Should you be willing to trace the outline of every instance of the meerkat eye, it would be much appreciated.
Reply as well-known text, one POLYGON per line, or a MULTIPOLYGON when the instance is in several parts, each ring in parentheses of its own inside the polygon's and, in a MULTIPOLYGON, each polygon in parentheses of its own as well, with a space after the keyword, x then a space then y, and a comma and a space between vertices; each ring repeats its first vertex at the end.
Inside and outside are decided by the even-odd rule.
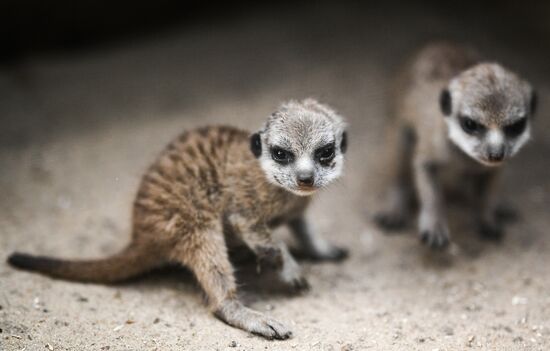
POLYGON ((504 130, 505 134, 509 137, 516 137, 520 135, 525 130, 527 123, 527 118, 523 118, 511 124, 506 126, 505 125, 504 130))
POLYGON ((293 154, 290 152, 279 147, 272 147, 271 150, 271 155, 274 161, 281 164, 288 164, 292 162, 293 160, 293 154))
POLYGON ((315 158, 322 164, 325 165, 329 163, 334 159, 335 155, 335 147, 334 143, 332 143, 327 145, 316 150, 315 154, 315 158))
POLYGON ((477 134, 481 133, 485 131, 485 127, 479 123, 468 117, 462 116, 460 118, 460 123, 461 127, 466 133, 471 134, 477 134))

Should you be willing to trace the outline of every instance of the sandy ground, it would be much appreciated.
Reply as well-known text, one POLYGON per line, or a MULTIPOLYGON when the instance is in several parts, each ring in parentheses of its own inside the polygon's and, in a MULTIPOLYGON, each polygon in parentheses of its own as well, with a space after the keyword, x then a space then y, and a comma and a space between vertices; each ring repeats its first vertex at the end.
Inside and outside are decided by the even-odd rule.
POLYGON ((178 270, 148 275, 134 282, 114 287, 63 282, 15 270, 0 262, 0 350, 364 350, 467 350, 546 350, 550 348, 550 240, 548 236, 550 195, 550 123, 545 102, 550 101, 549 71, 542 53, 549 52, 542 41, 507 40, 505 32, 487 31, 484 16, 465 24, 425 9, 406 9, 402 15, 378 9, 367 13, 357 8, 318 8, 223 22, 213 27, 197 27, 91 52, 36 56, 15 67, 0 72, 0 113, 3 122, 0 131, 0 260, 15 250, 69 257, 98 257, 114 253, 128 242, 130 207, 140 176, 159 150, 183 129, 213 123, 225 123, 256 129, 280 101, 294 97, 315 96, 337 108, 351 122, 351 142, 346 174, 343 180, 318 196, 308 214, 321 234, 352 250, 350 259, 340 265, 303 263, 313 290, 297 297, 279 296, 257 286, 254 275, 242 277, 243 296, 250 305, 294 326, 295 337, 287 341, 267 341, 226 326, 208 314, 194 280, 187 272, 178 270), (395 236, 386 236, 367 220, 376 207, 376 192, 379 183, 377 167, 384 156, 381 132, 384 124, 384 86, 394 67, 408 50, 434 36, 467 39, 522 72, 536 83, 542 101, 535 139, 509 167, 504 181, 505 199, 521 212, 520 220, 508 228, 506 240, 499 244, 478 241, 463 208, 455 205, 449 213, 455 242, 449 254, 433 255, 420 246, 412 229, 395 236))

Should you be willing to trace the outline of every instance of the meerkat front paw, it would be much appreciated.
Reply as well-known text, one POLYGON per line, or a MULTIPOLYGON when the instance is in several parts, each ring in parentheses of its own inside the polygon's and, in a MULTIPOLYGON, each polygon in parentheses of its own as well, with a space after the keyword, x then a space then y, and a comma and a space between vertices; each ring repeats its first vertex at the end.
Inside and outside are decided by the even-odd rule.
POLYGON ((480 221, 478 224, 478 232, 481 238, 484 239, 497 241, 503 238, 503 231, 501 226, 496 223, 492 223, 489 221, 480 221))
POLYGON ((310 285, 306 278, 302 276, 299 276, 294 278, 289 281, 285 281, 285 283, 288 287, 290 292, 293 293, 297 293, 309 291, 311 286, 310 285))
POLYGON ((422 243, 434 249, 442 249, 447 247, 450 242, 450 237, 449 230, 447 224, 444 220, 438 219, 437 216, 429 215, 421 215, 419 225, 419 229, 420 239, 422 243))
POLYGON ((307 280, 303 275, 301 267, 293 261, 287 261, 280 272, 279 277, 281 281, 288 289, 291 293, 296 293, 309 290, 310 286, 307 280))
POLYGON ((255 248, 255 249, 259 266, 263 269, 278 270, 282 268, 284 263, 284 259, 283 254, 280 248, 272 246, 259 246, 255 248))
POLYGON ((501 204, 496 207, 494 211, 494 216, 496 221, 500 223, 506 224, 510 223, 515 222, 519 219, 520 219, 520 214, 516 209, 505 204, 501 204))
POLYGON ((382 211, 376 214, 373 218, 374 222, 381 228, 389 231, 393 231, 401 229, 405 227, 408 219, 406 214, 402 211, 397 211, 394 210, 390 211, 382 211))
POLYGON ((325 250, 321 252, 317 252, 311 253, 311 259, 319 261, 328 261, 339 262, 345 259, 349 256, 349 251, 345 248, 332 245, 325 250))
POLYGON ((283 270, 280 274, 280 279, 286 288, 290 293, 298 293, 310 290, 310 285, 306 278, 299 272, 291 272, 283 270))

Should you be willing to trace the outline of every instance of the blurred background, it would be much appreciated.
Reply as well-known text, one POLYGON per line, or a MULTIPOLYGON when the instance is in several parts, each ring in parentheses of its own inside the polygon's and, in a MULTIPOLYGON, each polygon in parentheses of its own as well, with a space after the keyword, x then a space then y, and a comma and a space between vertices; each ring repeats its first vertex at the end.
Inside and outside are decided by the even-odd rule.
POLYGON ((309 213, 321 234, 352 250, 350 259, 341 265, 304 265, 313 287, 310 294, 292 298, 275 296, 242 283, 248 303, 294 326, 296 338, 280 343, 269 343, 226 326, 211 317, 202 304, 200 293, 188 276, 161 276, 118 287, 92 286, 57 281, 17 271, 0 263, 0 343, 6 350, 63 349, 93 350, 144 349, 225 349, 233 341, 245 348, 344 350, 374 348, 463 350, 465 346, 488 349, 547 349, 550 344, 550 241, 548 237, 550 198, 550 124, 547 105, 550 100, 550 4, 546 1, 369 1, 237 2, 205 1, 3 0, 0 5, 0 259, 15 250, 67 257, 98 257, 114 253, 125 245, 130 231, 130 208, 141 174, 167 142, 183 130, 206 124, 229 124, 256 130, 280 102, 290 98, 316 97, 337 109, 350 122, 350 148, 345 178, 317 198, 309 213), (498 245, 479 241, 462 207, 449 212, 455 245, 449 256, 435 258, 420 247, 413 228, 398 236, 385 236, 367 220, 376 206, 377 168, 384 157, 383 140, 387 83, 408 55, 426 42, 442 39, 455 40, 476 46, 488 59, 499 61, 529 79, 539 92, 540 102, 534 139, 507 168, 502 194, 504 199, 520 212, 520 220, 508 228, 506 240, 498 245))
MULTIPOLYGON (((150 109, 176 109, 195 103, 200 99, 215 99, 216 95, 247 94, 267 85, 276 85, 290 76, 295 83, 309 78, 314 71, 330 66, 340 66, 346 73, 345 65, 357 64, 362 60, 380 62, 378 69, 383 72, 391 70, 409 53, 421 44, 434 39, 453 39, 477 45, 489 58, 497 58, 499 48, 506 48, 512 53, 506 63, 521 69, 521 64, 543 70, 547 59, 550 9, 546 1, 464 1, 448 4, 437 1, 415 1, 405 4, 398 1, 341 2, 317 1, 240 2, 159 0, 154 2, 140 1, 73 1, 5 0, 0 5, 0 38, 3 44, 0 67, 4 79, 29 99, 28 104, 49 104, 39 91, 41 83, 48 85, 47 91, 71 84, 80 84, 86 91, 73 90, 60 104, 53 102, 51 108, 79 104, 80 110, 67 121, 58 113, 49 113, 47 119, 3 113, 2 139, 20 139, 20 128, 37 127, 41 132, 76 125, 103 123, 113 119, 112 109, 121 108, 128 112, 122 118, 136 118, 136 111, 145 105, 150 109), (96 108, 109 110, 97 114, 96 108)), ((535 81, 549 72, 538 71, 528 77, 535 81)), ((40 106, 44 114, 50 109, 46 106, 40 106)), ((323 93, 312 88, 312 93, 323 93)))

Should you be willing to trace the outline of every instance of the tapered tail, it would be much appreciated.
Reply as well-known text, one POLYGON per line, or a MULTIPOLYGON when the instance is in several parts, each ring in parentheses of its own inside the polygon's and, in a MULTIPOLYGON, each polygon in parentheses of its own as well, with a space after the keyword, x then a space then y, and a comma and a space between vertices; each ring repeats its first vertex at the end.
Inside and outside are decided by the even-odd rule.
POLYGON ((105 259, 89 260, 68 260, 39 256, 35 256, 16 252, 10 255, 8 259, 8 263, 13 266, 21 269, 38 272, 53 277, 65 280, 85 282, 102 283, 113 283, 123 281, 139 275, 157 267, 160 263, 159 257, 150 252, 145 253, 143 249, 130 245, 126 249, 119 253, 105 259))

